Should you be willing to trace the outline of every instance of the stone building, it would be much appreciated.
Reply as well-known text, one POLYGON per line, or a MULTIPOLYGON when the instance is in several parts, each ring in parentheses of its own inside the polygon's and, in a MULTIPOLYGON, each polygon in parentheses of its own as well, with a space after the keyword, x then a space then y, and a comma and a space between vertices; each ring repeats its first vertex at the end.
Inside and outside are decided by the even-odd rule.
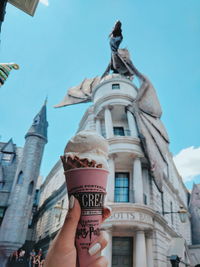
POLYGON ((25 144, 23 148, 18 147, 13 143, 12 139, 6 143, 0 143, 0 221, 1 225, 0 230, 0 266, 5 266, 5 263, 10 254, 21 247, 24 243, 26 239, 26 235, 32 212, 33 203, 35 196, 36 186, 39 174, 44 148, 47 141, 47 129, 48 125, 46 117, 46 102, 42 107, 40 111, 35 117, 31 126, 25 136, 25 144))
POLYGON ((196 265, 200 263, 200 184, 194 184, 193 187, 191 194, 189 207, 189 211, 191 215, 191 220, 192 240, 192 244, 190 247, 190 252, 192 260, 192 262, 196 265))
MULTIPOLYGON (((152 176, 152 167, 150 170, 143 136, 140 132, 138 122, 132 108, 141 89, 136 86, 132 80, 119 74, 106 75, 93 89, 91 97, 92 105, 87 109, 80 122, 78 132, 85 129, 95 130, 107 139, 109 144, 109 162, 110 172, 108 182, 106 203, 112 208, 112 215, 103 225, 109 234, 109 243, 103 253, 109 260, 109 266, 132 267, 166 267, 171 266, 171 262, 174 258, 181 262, 178 266, 193 266, 188 247, 192 244, 190 216, 187 212, 185 223, 180 220, 180 205, 188 211, 189 194, 175 166, 167 144, 165 148, 167 168, 161 170, 164 174, 161 180, 156 181, 152 176), (162 190, 159 183, 162 182, 162 190)), ((50 243, 62 225, 68 206, 68 202, 63 169, 59 160, 49 174, 41 188, 39 209, 34 219, 35 227, 34 237, 36 244, 46 252, 50 243)), ((150 101, 152 106, 156 108, 160 104, 155 97, 155 102, 150 101)), ((162 123, 156 119, 152 132, 158 126, 162 123)), ((146 104, 151 96, 147 94, 146 104)), ((164 127, 159 128, 164 132, 164 127)))

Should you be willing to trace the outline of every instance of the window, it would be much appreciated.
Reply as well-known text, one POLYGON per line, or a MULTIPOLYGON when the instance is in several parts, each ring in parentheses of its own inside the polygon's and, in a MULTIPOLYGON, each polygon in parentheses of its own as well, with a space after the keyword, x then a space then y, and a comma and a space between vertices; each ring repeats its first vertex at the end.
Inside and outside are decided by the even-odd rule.
POLYGON ((62 199, 60 211, 60 214, 58 220, 60 222, 62 216, 62 212, 64 204, 64 199, 62 199))
POLYGON ((146 206, 147 204, 147 195, 145 194, 143 194, 143 201, 146 206))
POLYGON ((115 267, 132 267, 133 265, 133 238, 131 237, 113 237, 112 240, 112 266, 115 267))
POLYGON ((115 202, 129 202, 129 173, 115 173, 115 202))
POLYGON ((39 197, 40 193, 39 189, 36 189, 33 203, 34 206, 38 206, 39 202, 39 197))
POLYGON ((11 161, 12 157, 12 154, 8 153, 3 153, 2 160, 7 162, 11 161))
POLYGON ((18 176, 17 180, 17 184, 22 184, 23 182, 23 172, 21 171, 18 176))
POLYGON ((173 211, 173 204, 174 203, 170 202, 170 206, 171 218, 171 224, 173 225, 174 224, 173 211))
POLYGON ((6 208, 4 207, 0 207, 0 226, 1 224, 2 223, 5 212, 6 208))
POLYGON ((0 189, 1 191, 4 187, 5 183, 5 181, 0 181, 0 189))
POLYGON ((2 161, 3 166, 4 165, 8 165, 12 163, 14 156, 14 154, 10 153, 9 153, 3 152, 5 153, 1 153, 0 157, 2 161))
POLYGON ((125 136, 124 128, 122 127, 114 127, 113 130, 115 136, 125 136))
POLYGON ((33 125, 35 125, 39 124, 40 120, 40 115, 36 115, 35 119, 34 117, 33 125))
POLYGON ((196 195, 195 199, 198 200, 200 200, 200 193, 198 192, 196 192, 195 195, 196 195))
POLYGON ((120 89, 120 84, 116 83, 117 84, 112 84, 112 90, 119 89, 120 89))
POLYGON ((32 195, 34 186, 34 182, 32 182, 34 181, 30 182, 28 190, 28 194, 31 195, 32 195))

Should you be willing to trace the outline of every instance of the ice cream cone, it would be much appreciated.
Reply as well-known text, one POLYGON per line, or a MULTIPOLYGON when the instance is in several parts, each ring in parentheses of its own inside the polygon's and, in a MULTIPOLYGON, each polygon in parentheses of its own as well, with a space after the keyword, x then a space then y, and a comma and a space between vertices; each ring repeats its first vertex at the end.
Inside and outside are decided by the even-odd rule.
POLYGON ((88 250, 90 246, 100 234, 100 225, 102 221, 102 214, 106 192, 107 179, 108 175, 108 171, 104 169, 91 167, 81 167, 73 169, 73 168, 69 170, 64 172, 65 174, 68 192, 69 198, 72 194, 78 199, 81 207, 81 217, 77 229, 75 242, 78 256, 77 260, 78 264, 78 267, 87 267, 98 256, 89 256, 88 250))

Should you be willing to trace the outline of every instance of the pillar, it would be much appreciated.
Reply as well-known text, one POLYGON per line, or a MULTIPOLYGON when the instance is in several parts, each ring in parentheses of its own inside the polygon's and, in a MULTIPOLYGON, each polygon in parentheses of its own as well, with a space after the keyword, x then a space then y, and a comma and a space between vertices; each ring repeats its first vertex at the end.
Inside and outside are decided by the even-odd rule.
POLYGON ((112 229, 108 229, 110 230, 106 230, 106 231, 108 235, 108 243, 106 247, 102 252, 101 255, 104 256, 105 256, 108 261, 108 267, 111 267, 112 265, 112 229))
MULTIPOLYGON (((144 231, 140 230, 136 232, 135 240, 136 238, 135 247, 136 245, 135 252, 135 267, 147 267, 146 249, 145 235, 144 231)), ((149 267, 149 265, 147 266, 149 267)))
POLYGON ((107 188, 107 201, 112 202, 114 202, 114 198, 115 182, 115 163, 114 158, 115 160, 116 155, 113 155, 109 156, 109 162, 108 160, 109 168, 109 172, 107 188))
POLYGON ((130 132, 130 136, 134 137, 138 137, 138 132, 136 123, 134 115, 128 110, 127 109, 127 114, 128 124, 130 132))
POLYGON ((151 236, 147 236, 146 239, 146 247, 147 259, 148 267, 154 267, 153 262, 153 241, 151 236))
POLYGON ((112 117, 110 107, 107 106, 105 109, 104 115, 105 117, 105 124, 106 138, 110 138, 113 137, 113 128, 112 117))
POLYGON ((100 134, 101 135, 102 135, 101 130, 101 122, 99 117, 96 117, 96 132, 100 134))
POLYGON ((135 203, 138 203, 143 204, 143 184, 142 171, 141 162, 140 158, 135 158, 133 164, 133 181, 134 199, 135 203))

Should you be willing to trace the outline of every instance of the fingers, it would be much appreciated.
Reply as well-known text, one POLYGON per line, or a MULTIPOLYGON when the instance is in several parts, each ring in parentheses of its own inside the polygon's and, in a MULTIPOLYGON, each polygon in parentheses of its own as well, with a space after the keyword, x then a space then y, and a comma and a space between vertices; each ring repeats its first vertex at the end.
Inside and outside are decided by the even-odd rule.
POLYGON ((108 267, 108 263, 107 259, 103 256, 100 257, 91 264, 87 267, 108 267))
POLYGON ((64 223, 58 236, 57 237, 57 242, 58 240, 60 244, 66 244, 66 240, 68 241, 67 244, 68 247, 74 247, 74 243, 76 231, 79 219, 80 219, 81 209, 78 201, 73 195, 70 197, 69 204, 69 210, 64 222, 64 223))
POLYGON ((110 217, 111 213, 111 208, 107 206, 103 208, 102 221, 103 222, 108 218, 110 217))
POLYGON ((101 230, 100 235, 90 247, 88 252, 90 252, 88 253, 92 256, 96 254, 105 248, 108 242, 109 236, 108 238, 108 234, 104 231, 102 231, 101 230))

